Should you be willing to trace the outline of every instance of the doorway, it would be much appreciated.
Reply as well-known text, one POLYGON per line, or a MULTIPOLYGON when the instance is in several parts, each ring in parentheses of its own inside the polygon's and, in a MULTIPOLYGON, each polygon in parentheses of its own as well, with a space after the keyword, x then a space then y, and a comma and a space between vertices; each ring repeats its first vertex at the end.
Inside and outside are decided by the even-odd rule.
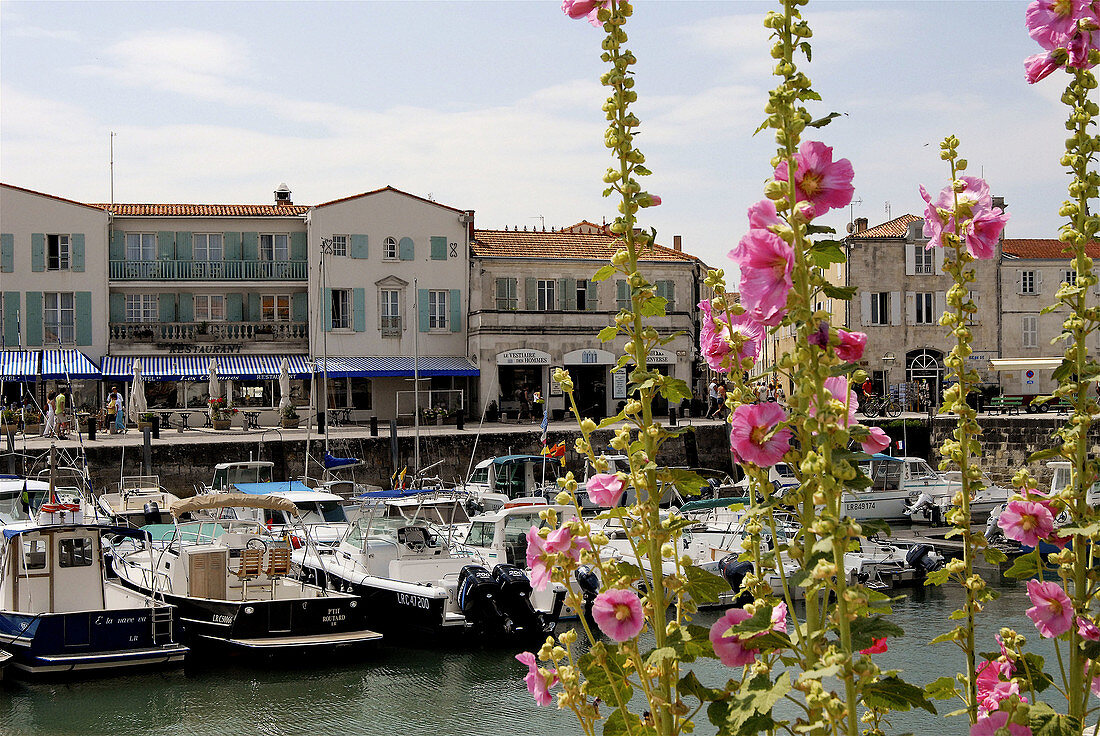
POLYGON ((574 386, 574 394, 577 406, 581 413, 582 417, 588 417, 598 421, 606 417, 607 395, 607 367, 603 365, 573 365, 568 367, 574 386))

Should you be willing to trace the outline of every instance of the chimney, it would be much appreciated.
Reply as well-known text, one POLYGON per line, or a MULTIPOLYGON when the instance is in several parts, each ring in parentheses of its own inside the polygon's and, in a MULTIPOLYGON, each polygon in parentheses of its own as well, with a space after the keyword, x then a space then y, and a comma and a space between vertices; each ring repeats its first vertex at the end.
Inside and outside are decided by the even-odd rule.
POLYGON ((677 252, 682 252, 682 235, 673 235, 673 250, 677 252))
POLYGON ((858 233, 866 231, 868 228, 868 218, 865 217, 855 218, 854 222, 855 228, 854 232, 858 233))
POLYGON ((278 205, 288 206, 293 204, 291 198, 291 191, 286 183, 281 183, 274 193, 275 197, 275 204, 278 205))
POLYGON ((1003 210, 1006 208, 1005 199, 1003 196, 992 196, 992 206, 1003 210))

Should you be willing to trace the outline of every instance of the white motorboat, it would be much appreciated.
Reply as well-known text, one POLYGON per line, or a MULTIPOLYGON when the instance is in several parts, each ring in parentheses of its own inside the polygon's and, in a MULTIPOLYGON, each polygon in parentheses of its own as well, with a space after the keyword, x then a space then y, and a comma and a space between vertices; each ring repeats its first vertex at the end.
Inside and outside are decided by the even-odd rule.
POLYGON ((250 460, 219 463, 214 466, 214 473, 210 483, 196 488, 197 493, 227 492, 235 485, 239 483, 264 483, 272 481, 274 463, 270 461, 256 461, 250 460))
POLYGON ((544 591, 533 590, 527 573, 518 565, 503 561, 507 558, 482 556, 473 547, 449 545, 445 530, 420 518, 391 517, 384 506, 377 506, 351 523, 337 549, 299 550, 294 557, 309 580, 327 580, 338 588, 363 597, 370 625, 389 635, 406 636, 417 634, 441 637, 468 631, 490 640, 504 635, 540 638, 552 630, 561 612, 565 589, 559 585, 544 591))
POLYGON ((500 508, 510 501, 520 498, 556 496, 558 491, 557 480, 557 469, 561 467, 557 461, 546 456, 534 455, 505 455, 484 460, 475 466, 468 481, 457 489, 476 498, 483 511, 491 511, 500 508))
POLYGON ((128 589, 105 575, 104 550, 106 537, 142 536, 131 528, 84 525, 80 505, 49 501, 41 506, 36 523, 5 527, 0 544, 0 642, 10 657, 12 667, 31 674, 84 672, 140 667, 172 666, 181 664, 189 649, 179 642, 179 615, 175 606, 156 599, 149 594, 128 589))
POLYGON ((179 500, 178 496, 164 489, 160 484, 159 475, 122 477, 115 492, 101 494, 97 500, 98 509, 109 517, 113 523, 136 528, 146 525, 166 522, 169 518, 168 510, 173 503, 179 500))
MULTIPOLYGON (((358 645, 378 640, 381 636, 364 625, 364 612, 359 597, 293 578, 290 539, 272 536, 265 526, 253 520, 197 518, 191 521, 178 521, 183 515, 223 509, 254 508, 278 510, 292 518, 298 509, 290 499, 234 493, 217 493, 198 496, 174 503, 170 510, 177 523, 146 526, 148 541, 128 540, 114 549, 114 569, 122 583, 135 590, 153 594, 179 607, 186 636, 194 644, 218 644, 244 650, 277 653, 307 648, 358 645)), ((298 534, 308 549, 315 549, 304 530, 298 534)))
POLYGON ((305 542, 296 535, 303 529, 316 544, 327 545, 336 545, 346 531, 348 520, 343 505, 344 498, 331 493, 311 489, 299 481, 281 481, 277 482, 237 482, 230 484, 229 492, 254 496, 270 496, 286 499, 294 505, 295 509, 289 513, 279 509, 254 507, 240 507, 217 509, 217 518, 231 518, 254 521, 266 527, 275 537, 288 538, 294 548, 302 547, 305 542))

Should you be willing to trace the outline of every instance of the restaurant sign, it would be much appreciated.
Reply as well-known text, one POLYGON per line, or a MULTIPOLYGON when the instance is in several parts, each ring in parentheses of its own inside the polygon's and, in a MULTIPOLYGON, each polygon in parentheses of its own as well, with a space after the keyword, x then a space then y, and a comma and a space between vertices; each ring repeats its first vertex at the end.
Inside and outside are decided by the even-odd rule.
POLYGON ((530 349, 515 349, 496 354, 496 365, 549 365, 551 357, 549 353, 538 350, 530 349))
POLYGON ((243 343, 201 344, 174 344, 157 344, 158 348, 164 350, 170 355, 219 355, 242 354, 243 343))

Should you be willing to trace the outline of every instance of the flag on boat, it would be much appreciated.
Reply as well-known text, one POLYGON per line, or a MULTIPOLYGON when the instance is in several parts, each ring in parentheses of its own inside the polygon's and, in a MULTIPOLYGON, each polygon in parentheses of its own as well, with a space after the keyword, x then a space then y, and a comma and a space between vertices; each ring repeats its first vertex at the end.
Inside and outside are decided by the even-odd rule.
POLYGON ((544 406, 544 413, 541 424, 541 441, 545 448, 547 441, 548 429, 549 415, 547 406, 544 406))
POLYGON ((563 467, 565 464, 566 442, 567 441, 563 440, 551 447, 544 447, 541 452, 541 454, 549 458, 559 458, 563 467))

